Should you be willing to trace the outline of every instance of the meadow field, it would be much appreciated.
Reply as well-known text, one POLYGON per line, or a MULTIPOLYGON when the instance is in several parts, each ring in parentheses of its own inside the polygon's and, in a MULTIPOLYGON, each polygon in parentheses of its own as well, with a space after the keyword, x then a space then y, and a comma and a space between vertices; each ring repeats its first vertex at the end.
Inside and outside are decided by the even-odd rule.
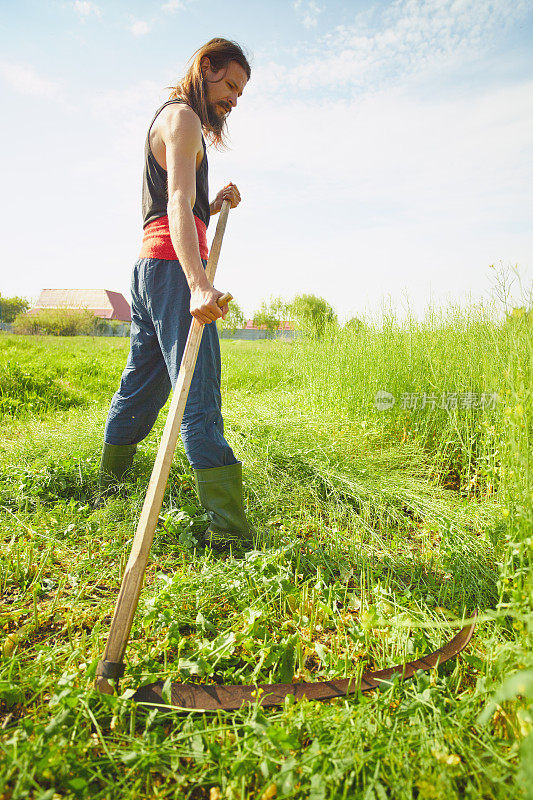
POLYGON ((139 450, 127 491, 94 510, 103 425, 128 352, 128 339, 0 336, 0 634, 0 798, 189 798, 196 800, 299 798, 424 799, 533 798, 533 632, 531 564, 533 549, 533 328, 527 312, 503 315, 489 303, 429 312, 423 321, 397 319, 392 310, 358 330, 331 330, 320 340, 222 342, 224 415, 227 437, 244 466, 247 508, 258 535, 253 551, 218 555, 203 547, 204 516, 194 492, 192 474, 179 444, 127 653, 127 667, 119 697, 101 696, 92 688, 165 416, 139 450), (477 608, 480 616, 472 642, 462 656, 405 684, 395 681, 373 693, 322 703, 287 701, 282 709, 266 710, 254 704, 234 713, 141 712, 128 698, 139 685, 165 676, 177 681, 242 683, 317 680, 351 675, 415 658, 449 640, 477 608))

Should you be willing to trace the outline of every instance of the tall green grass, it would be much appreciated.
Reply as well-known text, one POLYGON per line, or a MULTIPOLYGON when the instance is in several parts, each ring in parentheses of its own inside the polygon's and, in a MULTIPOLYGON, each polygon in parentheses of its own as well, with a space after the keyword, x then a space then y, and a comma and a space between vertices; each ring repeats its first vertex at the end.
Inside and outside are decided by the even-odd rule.
POLYGON ((339 331, 318 342, 297 342, 293 350, 295 366, 304 377, 301 392, 308 402, 308 407, 318 413, 330 412, 338 417, 366 421, 392 440, 404 442, 417 442, 431 457, 433 466, 454 488, 486 495, 491 493, 498 478, 495 454, 496 430, 501 424, 506 388, 504 374, 517 346, 523 350, 525 342, 514 337, 512 323, 501 323, 494 307, 475 306, 465 309, 452 307, 444 311, 430 310, 423 322, 411 317, 401 322, 390 310, 379 323, 369 322, 357 332, 339 331), (394 397, 396 403, 388 410, 379 411, 374 402, 378 391, 386 391, 394 397))
POLYGON ((0 362, 60 386, 82 406, 18 408, 4 418, 0 462, 0 583, 4 656, 0 666, 0 795, 16 798, 94 797, 289 798, 531 798, 533 669, 531 625, 533 332, 526 314, 504 321, 491 305, 431 312, 423 322, 390 314, 356 331, 332 331, 320 341, 272 342, 222 342, 226 434, 244 463, 248 509, 259 534, 257 549, 240 558, 216 556, 202 547, 203 516, 182 449, 176 455, 127 656, 128 665, 121 698, 102 698, 91 689, 96 663, 101 654, 163 422, 141 446, 126 498, 119 495, 97 512, 92 509, 103 423, 126 358, 127 342, 112 339, 40 340, 0 337, 0 362), (395 684, 371 695, 327 704, 291 703, 271 712, 252 707, 230 715, 140 714, 127 698, 138 684, 169 675, 175 680, 229 682, 327 679, 411 658, 449 639, 475 607, 481 615, 472 644, 458 660, 408 684, 395 684), (498 401, 464 408, 402 408, 402 396, 497 393, 498 401), (382 389, 397 398, 391 409, 379 411, 373 398, 382 389))
POLYGON ((75 342, 69 345, 62 339, 37 336, 29 338, 2 334, 0 340, 0 418, 4 415, 19 418, 44 415, 73 407, 92 405, 106 397, 116 388, 120 360, 126 358, 130 342, 121 339, 111 340, 94 337, 77 337, 75 342))

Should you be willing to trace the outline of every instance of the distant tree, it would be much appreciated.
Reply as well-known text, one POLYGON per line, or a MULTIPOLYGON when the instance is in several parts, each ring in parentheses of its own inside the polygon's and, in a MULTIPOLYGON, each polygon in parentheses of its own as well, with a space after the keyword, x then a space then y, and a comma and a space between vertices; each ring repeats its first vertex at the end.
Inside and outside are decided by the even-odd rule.
POLYGON ((229 311, 224 320, 222 319, 217 320, 217 325, 219 329, 233 332, 244 327, 245 321, 244 313, 238 304, 232 300, 229 304, 229 311))
POLYGON ((360 319, 356 317, 352 317, 345 322, 343 327, 345 331, 348 331, 354 333, 360 333, 364 327, 364 323, 360 319))
POLYGON ((287 303, 281 298, 276 298, 272 297, 268 302, 262 301, 260 308, 254 315, 253 320, 254 325, 259 328, 264 327, 272 338, 276 330, 280 328, 283 321, 287 318, 288 310, 287 303))
POLYGON ((0 322, 9 323, 13 322, 17 315, 29 309, 30 305, 27 299, 18 296, 10 297, 11 298, 3 297, 0 293, 0 322))
POLYGON ((304 294, 296 296, 290 305, 289 310, 295 319, 298 327, 303 333, 314 338, 320 338, 324 333, 327 327, 337 324, 337 316, 333 309, 325 299, 311 294, 304 294))

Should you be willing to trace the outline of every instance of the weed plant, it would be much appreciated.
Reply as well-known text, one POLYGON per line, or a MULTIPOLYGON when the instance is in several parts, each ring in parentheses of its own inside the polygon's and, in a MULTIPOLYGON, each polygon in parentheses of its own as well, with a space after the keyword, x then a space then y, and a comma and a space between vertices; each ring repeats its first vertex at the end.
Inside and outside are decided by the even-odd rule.
POLYGON ((127 669, 119 697, 99 696, 92 687, 163 424, 142 444, 126 490, 97 511, 93 509, 102 432, 109 402, 125 362, 128 343, 117 339, 0 337, 0 374, 31 376, 33 385, 15 377, 4 384, 6 401, 0 448, 0 600, 3 653, 0 669, 0 798, 61 798, 283 798, 429 798, 532 798, 533 771, 531 623, 533 334, 528 316, 503 320, 488 305, 400 321, 390 312, 351 331, 331 331, 319 341, 255 342, 223 341, 224 413, 228 438, 244 462, 248 510, 259 535, 254 549, 243 555, 216 555, 201 545, 205 520, 182 449, 176 454, 127 655, 127 669), (319 680, 352 675, 414 658, 449 639, 477 607, 480 618, 470 647, 457 659, 404 685, 396 681, 371 694, 322 704, 288 700, 281 709, 267 711, 254 704, 235 713, 140 712, 128 699, 137 685, 157 679, 215 683, 319 680), (396 401, 385 411, 375 405, 376 392, 387 391, 396 401), (465 405, 441 400, 473 394, 480 402, 465 405))

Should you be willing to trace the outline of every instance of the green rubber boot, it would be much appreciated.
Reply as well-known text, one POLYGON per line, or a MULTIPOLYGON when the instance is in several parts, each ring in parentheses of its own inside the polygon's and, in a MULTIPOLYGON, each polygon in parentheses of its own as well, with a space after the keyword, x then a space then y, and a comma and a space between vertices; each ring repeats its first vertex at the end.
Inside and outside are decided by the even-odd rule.
POLYGON ((121 482, 125 474, 132 465, 134 456, 137 449, 137 445, 115 445, 104 442, 99 473, 99 497, 104 496, 112 487, 121 482))
POLYGON ((225 549, 229 545, 237 546, 251 543, 253 539, 253 531, 246 518, 243 501, 242 472, 242 463, 238 462, 228 466, 194 470, 195 480, 199 498, 201 503, 208 512, 210 524, 205 534, 206 540, 214 549, 225 549))

